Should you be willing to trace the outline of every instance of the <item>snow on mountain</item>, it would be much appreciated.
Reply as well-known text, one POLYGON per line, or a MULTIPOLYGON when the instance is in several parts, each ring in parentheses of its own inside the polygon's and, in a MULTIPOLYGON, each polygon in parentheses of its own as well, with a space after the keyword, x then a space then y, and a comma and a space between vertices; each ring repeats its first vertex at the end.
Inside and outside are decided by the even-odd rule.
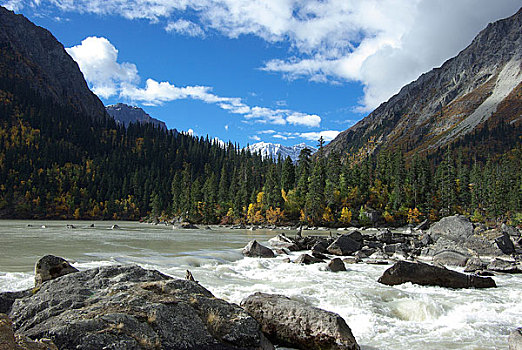
POLYGON ((293 162, 296 162, 302 149, 307 148, 311 150, 313 155, 317 150, 316 148, 302 143, 292 146, 284 146, 280 144, 269 143, 265 142, 259 142, 246 147, 253 153, 260 153, 263 158, 271 157, 276 160, 280 155, 282 159, 286 159, 289 155, 293 162))

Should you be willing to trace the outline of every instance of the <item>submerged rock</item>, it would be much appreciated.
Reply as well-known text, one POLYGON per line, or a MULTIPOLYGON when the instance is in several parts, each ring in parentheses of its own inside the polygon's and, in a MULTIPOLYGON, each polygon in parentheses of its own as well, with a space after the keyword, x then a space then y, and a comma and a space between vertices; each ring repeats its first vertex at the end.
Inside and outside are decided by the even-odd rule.
POLYGON ((242 253, 244 256, 251 257, 274 258, 275 256, 274 252, 270 249, 260 244, 255 240, 252 240, 243 248, 242 253))
POLYGON ((51 255, 46 255, 37 262, 35 266, 35 286, 39 287, 43 282, 57 278, 71 273, 78 272, 78 270, 72 266, 71 266, 69 262, 62 258, 51 255))
POLYGON ((180 228, 185 229, 199 229, 198 226, 195 225, 191 223, 187 222, 183 222, 180 224, 180 228))
POLYGON ((260 323, 263 331, 272 342, 285 346, 301 349, 335 349, 356 350, 360 349, 349 327, 341 316, 332 312, 309 306, 281 295, 274 295, 262 293, 255 293, 242 301, 241 306, 260 323))
POLYGON ((193 281, 173 279, 153 270, 146 270, 137 266, 108 266, 66 275, 43 284, 34 295, 16 300, 10 312, 17 332, 33 338, 49 337, 61 350, 74 349, 90 350, 113 349, 272 349, 272 345, 265 339, 257 322, 238 306, 216 298, 205 288, 193 281))
POLYGON ((421 285, 438 286, 452 288, 485 288, 496 287, 494 280, 488 277, 481 277, 473 275, 468 275, 444 268, 431 265, 425 263, 415 262, 399 261, 385 271, 383 275, 379 278, 378 282, 387 285, 396 285, 408 282, 421 285))

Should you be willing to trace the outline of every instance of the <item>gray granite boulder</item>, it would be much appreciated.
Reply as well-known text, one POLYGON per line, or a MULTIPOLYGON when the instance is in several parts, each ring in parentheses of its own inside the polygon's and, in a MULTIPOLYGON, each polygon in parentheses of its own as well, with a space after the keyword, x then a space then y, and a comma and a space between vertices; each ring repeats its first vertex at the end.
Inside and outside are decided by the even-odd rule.
POLYGON ((276 256, 274 253, 271 249, 264 246, 260 244, 255 240, 252 240, 243 248, 242 253, 244 256, 251 257, 272 258, 276 256))
POLYGON ((257 322, 238 306, 216 298, 206 289, 194 281, 173 279, 157 271, 147 270, 137 266, 108 266, 66 275, 42 284, 41 288, 33 295, 15 300, 9 315, 13 321, 16 331, 34 339, 50 337, 60 350, 144 349, 272 349, 272 345, 264 337, 257 322))
POLYGON ((264 333, 273 343, 299 349, 317 349, 326 350, 331 349, 356 350, 360 349, 349 327, 341 316, 335 313, 316 308, 280 295, 274 295, 262 293, 255 293, 242 301, 241 306, 260 323, 264 333))
POLYGON ((488 277, 481 277, 473 275, 469 275, 461 273, 441 267, 430 265, 425 263, 400 261, 385 271, 377 282, 388 285, 396 285, 408 282, 421 285, 437 286, 451 288, 485 288, 496 287, 494 280, 488 277))
POLYGON ((39 260, 35 265, 35 286, 38 287, 44 282, 50 280, 72 273, 78 272, 77 269, 70 265, 70 263, 63 258, 51 255, 46 255, 39 260))
POLYGON ((354 253, 362 248, 362 243, 354 240, 355 239, 350 238, 350 234, 346 234, 339 237, 332 243, 327 247, 327 252, 334 255, 345 256, 350 255, 354 253))

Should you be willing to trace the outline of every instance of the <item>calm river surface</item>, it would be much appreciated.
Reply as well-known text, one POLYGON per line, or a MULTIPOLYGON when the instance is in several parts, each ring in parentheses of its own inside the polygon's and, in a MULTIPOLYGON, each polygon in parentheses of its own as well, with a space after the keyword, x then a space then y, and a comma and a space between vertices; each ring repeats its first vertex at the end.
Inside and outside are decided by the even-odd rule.
MULTIPOLYGON (((0 292, 25 289, 33 286, 33 266, 42 255, 51 254, 64 257, 80 270, 111 264, 138 264, 146 268, 156 269, 175 277, 183 278, 187 269, 191 270, 195 278, 215 295, 231 302, 238 303, 245 297, 257 291, 282 294, 340 314, 348 323, 362 349, 368 350, 381 349, 507 349, 507 337, 511 330, 522 325, 522 275, 498 275, 494 277, 499 288, 483 290, 455 290, 406 284, 393 287, 385 286, 375 282, 388 266, 356 264, 347 266, 348 272, 333 273, 325 270, 326 264, 302 265, 285 263, 283 255, 273 259, 243 258, 240 250, 249 240, 256 239, 265 245, 278 231, 256 230, 230 230, 214 227, 210 230, 174 230, 170 227, 126 222, 117 222, 121 229, 117 230, 110 229, 115 222, 94 222, 95 228, 88 227, 93 222, 72 222, 76 228, 68 229, 65 221, 0 221, 0 292)), ((292 260, 299 255, 293 253, 292 260)))

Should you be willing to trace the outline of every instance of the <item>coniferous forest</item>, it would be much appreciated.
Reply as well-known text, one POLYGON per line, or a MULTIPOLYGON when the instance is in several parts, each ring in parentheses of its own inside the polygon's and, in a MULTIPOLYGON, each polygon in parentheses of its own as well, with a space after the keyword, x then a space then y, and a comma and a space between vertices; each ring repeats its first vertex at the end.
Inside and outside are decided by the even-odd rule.
MULTIPOLYGON (((476 221, 502 219, 518 225, 522 219, 522 150, 519 138, 497 147, 503 151, 487 157, 457 144, 429 155, 403 155, 400 151, 384 150, 374 156, 354 158, 346 154, 323 155, 323 141, 319 140, 319 151, 314 155, 304 149, 295 165, 289 158, 275 161, 252 154, 231 143, 223 146, 209 139, 155 128, 150 124, 122 126, 109 117, 97 120, 78 113, 73 108, 55 104, 41 97, 29 86, 4 73, 0 78, 0 215, 5 218, 80 219, 122 219, 137 220, 145 217, 178 218, 196 223, 308 224, 313 225, 340 226, 377 224, 400 225, 457 213, 469 214, 476 221)), ((499 131, 492 127, 489 134, 499 131)), ((479 140, 481 135, 471 135, 479 140)))

